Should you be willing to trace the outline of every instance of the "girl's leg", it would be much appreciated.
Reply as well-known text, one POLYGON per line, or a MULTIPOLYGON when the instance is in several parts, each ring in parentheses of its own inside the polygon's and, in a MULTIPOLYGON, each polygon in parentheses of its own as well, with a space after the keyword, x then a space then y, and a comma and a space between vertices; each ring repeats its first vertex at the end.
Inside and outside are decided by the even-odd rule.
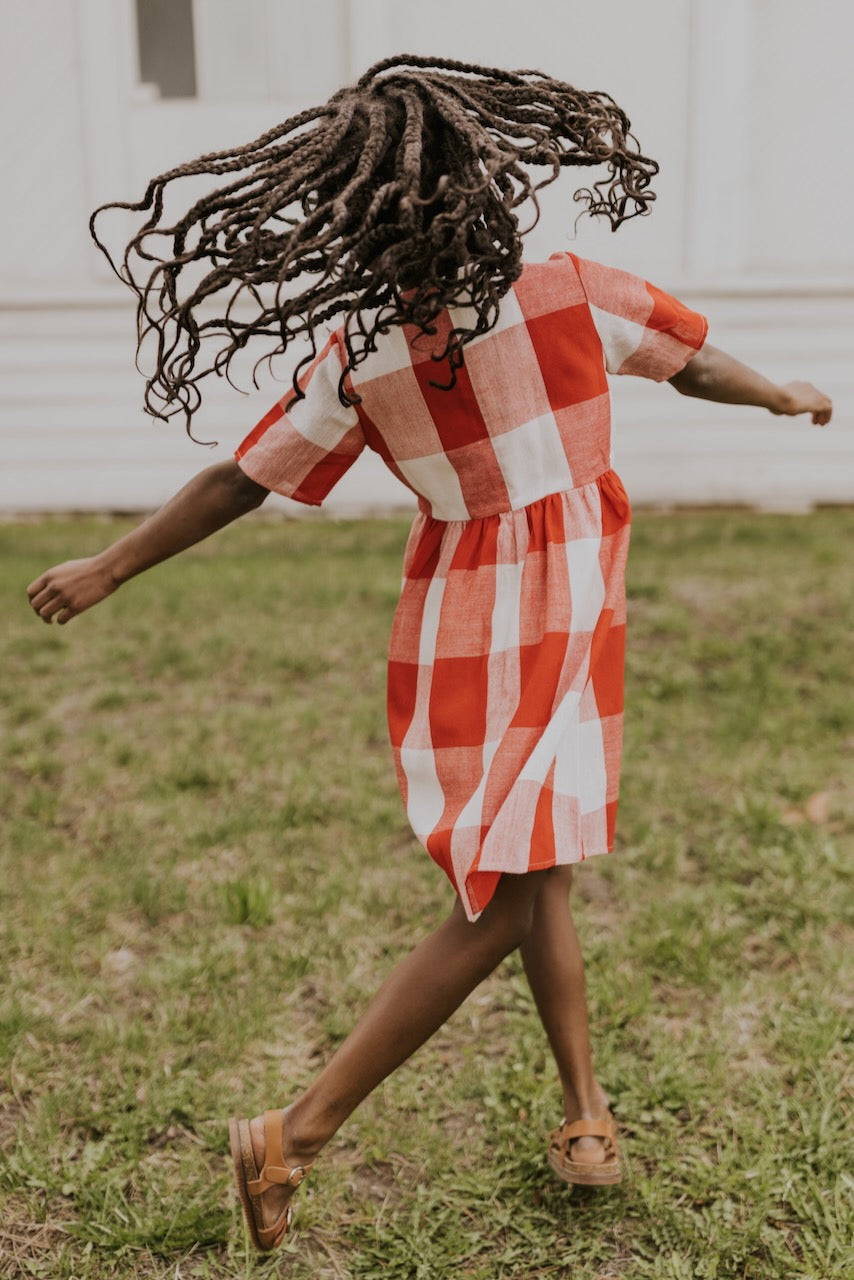
MULTIPOLYGON (((535 901, 532 927, 520 948, 525 971, 544 1027, 556 1060, 564 1098, 565 1118, 569 1120, 601 1118, 608 1110, 608 1099, 596 1079, 592 1061, 582 955, 569 904, 569 893, 572 877, 571 867, 562 865, 545 873, 543 885, 535 901)), ((580 1162, 599 1163, 604 1159, 604 1146, 598 1138, 581 1137, 572 1144, 572 1157, 580 1162)))
MULTIPOLYGON (((529 934, 533 921, 536 898, 547 876, 544 872, 502 876, 493 898, 477 922, 468 922, 458 901, 448 919, 421 943, 394 969, 354 1028, 307 1091, 283 1113, 283 1154, 288 1165, 309 1163, 361 1101, 446 1021, 475 987, 529 934)), ((276 1187, 263 1194, 265 1221, 272 1222, 278 1217, 292 1192, 290 1188, 276 1187)), ((263 1162, 264 1146, 263 1116, 250 1121, 250 1132, 257 1162, 263 1162)))

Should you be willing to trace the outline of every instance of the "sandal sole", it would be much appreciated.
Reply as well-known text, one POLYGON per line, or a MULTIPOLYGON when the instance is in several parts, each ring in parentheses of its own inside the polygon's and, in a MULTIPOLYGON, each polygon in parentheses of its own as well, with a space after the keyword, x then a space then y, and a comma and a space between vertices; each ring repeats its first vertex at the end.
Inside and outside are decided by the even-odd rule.
POLYGON ((237 1187, 250 1237, 255 1248, 260 1252, 269 1251, 262 1245, 258 1235, 254 1211, 247 1191, 247 1171, 245 1166, 239 1128, 239 1120, 235 1117, 231 1117, 228 1122, 230 1147, 237 1187))
POLYGON ((608 1186, 620 1184, 622 1178, 622 1173, 618 1163, 608 1162, 601 1166, 586 1165, 561 1159, 559 1154, 549 1150, 547 1154, 549 1165, 558 1178, 568 1184, 594 1186, 608 1186))
POLYGON ((248 1140, 248 1123, 231 1116, 229 1120, 229 1140, 237 1187, 250 1237, 254 1247, 260 1253, 270 1253, 280 1246, 291 1225, 292 1219, 292 1209, 289 1204, 283 1212, 284 1220, 272 1225, 280 1228, 270 1243, 264 1243, 260 1238, 256 1214, 248 1191, 247 1180, 258 1176, 253 1159, 251 1170, 248 1166, 240 1131, 241 1123, 247 1123, 247 1142, 248 1140))

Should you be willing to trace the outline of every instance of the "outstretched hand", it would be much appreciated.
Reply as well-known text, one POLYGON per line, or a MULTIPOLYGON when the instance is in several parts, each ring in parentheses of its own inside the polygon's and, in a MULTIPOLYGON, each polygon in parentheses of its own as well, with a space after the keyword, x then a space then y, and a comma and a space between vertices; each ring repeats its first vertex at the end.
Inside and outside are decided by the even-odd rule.
POLYGON ((61 626, 114 592, 119 584, 98 556, 86 558, 68 561, 52 567, 33 581, 27 588, 27 594, 32 608, 44 622, 49 624, 55 620, 61 626))
POLYGON ((810 413, 813 425, 824 426, 830 422, 832 413, 832 400, 808 382, 794 381, 784 385, 783 390, 786 394, 785 406, 771 411, 790 416, 794 416, 804 413, 810 413))

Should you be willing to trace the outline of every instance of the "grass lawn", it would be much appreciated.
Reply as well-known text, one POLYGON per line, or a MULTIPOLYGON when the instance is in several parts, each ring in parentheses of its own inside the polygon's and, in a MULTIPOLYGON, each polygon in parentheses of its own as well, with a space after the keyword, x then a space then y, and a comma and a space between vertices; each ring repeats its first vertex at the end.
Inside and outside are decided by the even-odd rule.
POLYGON ((385 655, 407 523, 249 520, 133 583, 66 629, 42 627, 26 609, 24 584, 53 561, 97 550, 126 526, 102 520, 28 522, 0 526, 0 584, 3 588, 0 896, 0 1275, 69 1280, 281 1276, 302 1280, 346 1277, 751 1280, 850 1276, 852 1154, 845 1108, 846 977, 851 981, 853 510, 790 517, 717 512, 637 514, 631 563, 626 749, 617 854, 589 862, 576 875, 576 913, 585 948, 598 1071, 617 1105, 629 1175, 619 1189, 567 1189, 549 1174, 544 1137, 561 1118, 554 1070, 517 959, 506 962, 429 1045, 377 1092, 333 1141, 298 1198, 297 1227, 283 1253, 259 1263, 247 1248, 227 1158, 226 1116, 288 1101, 340 1040, 389 966, 450 909, 450 889, 409 833, 394 779, 384 720, 385 655))

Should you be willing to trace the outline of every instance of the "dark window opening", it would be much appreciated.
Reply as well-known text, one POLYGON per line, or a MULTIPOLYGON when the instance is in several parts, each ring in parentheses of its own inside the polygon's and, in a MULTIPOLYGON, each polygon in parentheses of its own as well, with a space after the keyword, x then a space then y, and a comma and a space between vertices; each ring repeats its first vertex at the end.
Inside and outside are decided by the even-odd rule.
POLYGON ((195 98, 197 90, 192 5, 192 0, 136 0, 140 76, 143 83, 157 85, 161 98, 195 98))

